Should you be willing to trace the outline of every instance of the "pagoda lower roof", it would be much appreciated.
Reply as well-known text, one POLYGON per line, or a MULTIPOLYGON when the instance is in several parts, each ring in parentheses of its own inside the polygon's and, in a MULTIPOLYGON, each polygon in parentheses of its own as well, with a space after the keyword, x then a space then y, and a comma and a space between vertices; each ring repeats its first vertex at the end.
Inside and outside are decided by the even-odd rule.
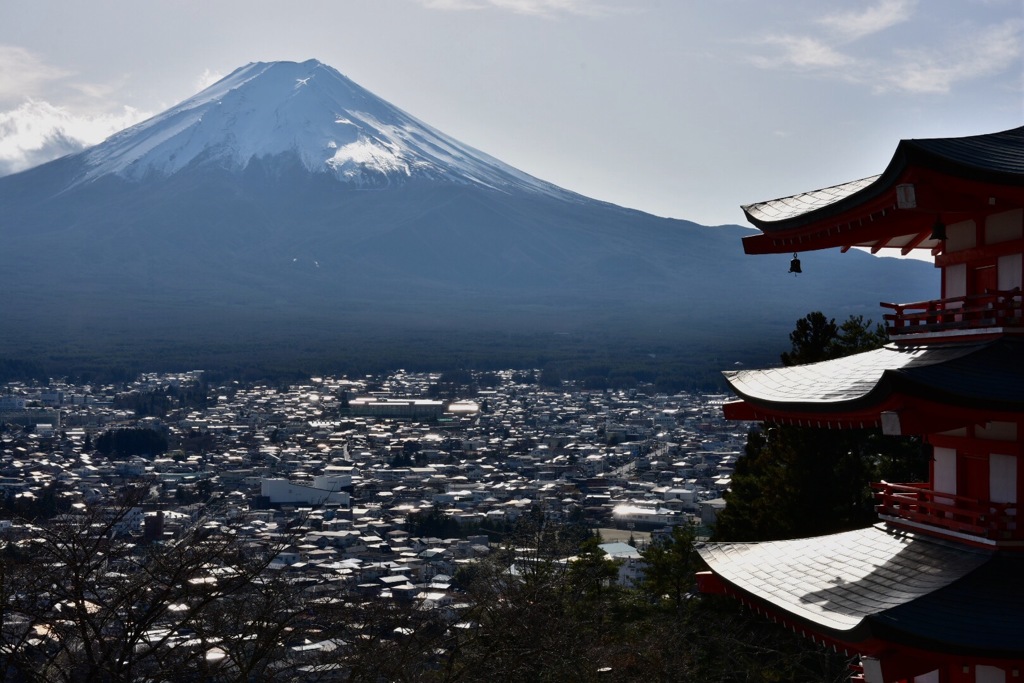
POLYGON ((977 343, 937 344, 925 346, 900 346, 892 345, 842 358, 804 365, 756 370, 726 371, 724 375, 735 393, 752 409, 765 415, 776 414, 840 415, 898 409, 905 399, 918 399, 951 407, 1019 413, 1024 407, 1024 338, 1003 337, 995 340, 977 343))
POLYGON ((930 237, 935 220, 950 222, 1024 207, 1024 127, 996 133, 956 138, 917 139, 902 140, 885 170, 877 175, 834 186, 742 206, 747 219, 764 234, 743 238, 746 253, 783 253, 837 247, 900 248, 905 254, 914 249, 940 249, 943 243, 930 237))
POLYGON ((978 654, 995 657, 1020 656, 1024 647, 1024 591, 1020 590, 1019 578, 1024 570, 1024 555, 982 551, 928 537, 878 526, 820 537, 757 543, 709 543, 698 549, 701 556, 731 591, 766 605, 780 617, 808 625, 824 637, 850 644, 883 640, 928 649, 978 654))

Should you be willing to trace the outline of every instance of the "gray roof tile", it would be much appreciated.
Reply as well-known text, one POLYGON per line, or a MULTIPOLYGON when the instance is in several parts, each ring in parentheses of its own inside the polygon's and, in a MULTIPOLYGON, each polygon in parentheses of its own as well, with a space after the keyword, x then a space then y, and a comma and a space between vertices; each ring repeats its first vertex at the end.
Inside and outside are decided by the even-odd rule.
POLYGON ((990 560, 991 554, 964 550, 960 547, 907 533, 898 533, 876 526, 869 528, 821 537, 758 543, 706 544, 700 550, 701 556, 721 578, 756 597, 791 614, 836 631, 846 631, 856 628, 865 618, 911 602, 949 585, 990 560))
POLYGON ((1019 361, 1024 355, 1024 339, 1005 338, 993 342, 909 347, 892 345, 847 357, 805 365, 757 370, 728 371, 723 374, 736 393, 745 400, 765 404, 784 404, 808 410, 826 411, 860 406, 900 390, 933 398, 940 395, 954 401, 966 401, 975 406, 1024 407, 1024 364, 1019 361))
POLYGON ((764 222, 781 221, 833 204, 869 186, 879 179, 879 174, 870 177, 787 197, 755 203, 740 207, 751 219, 764 222))

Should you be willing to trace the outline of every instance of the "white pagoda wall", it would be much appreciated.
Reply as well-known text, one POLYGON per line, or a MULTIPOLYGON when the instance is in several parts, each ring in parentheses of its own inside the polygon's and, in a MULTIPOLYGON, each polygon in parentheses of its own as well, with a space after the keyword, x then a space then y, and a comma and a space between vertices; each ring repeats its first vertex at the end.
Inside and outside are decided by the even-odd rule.
MULTIPOLYGON (((947 226, 946 254, 953 254, 983 247, 1024 240, 1024 210, 1016 210, 990 215, 980 224, 973 220, 964 220, 947 226)), ((1018 287, 1024 287, 1024 249, 1014 253, 985 257, 966 263, 951 264, 943 268, 943 298, 952 298, 974 293, 969 291, 969 274, 975 268, 995 265, 997 289, 1008 290, 1018 287)))

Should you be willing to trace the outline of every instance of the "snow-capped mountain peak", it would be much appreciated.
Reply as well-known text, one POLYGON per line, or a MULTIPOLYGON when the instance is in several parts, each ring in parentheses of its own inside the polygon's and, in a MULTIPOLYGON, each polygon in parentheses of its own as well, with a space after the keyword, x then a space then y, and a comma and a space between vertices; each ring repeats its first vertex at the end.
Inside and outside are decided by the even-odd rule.
POLYGON ((214 163, 230 169, 243 169, 252 159, 294 154, 309 172, 332 174, 345 183, 368 186, 395 185, 418 179, 477 185, 503 190, 523 189, 568 199, 575 195, 521 172, 438 131, 379 98, 317 60, 302 62, 250 63, 192 97, 154 117, 121 132, 83 153, 87 168, 79 183, 112 174, 132 179, 171 175, 195 163, 214 163))

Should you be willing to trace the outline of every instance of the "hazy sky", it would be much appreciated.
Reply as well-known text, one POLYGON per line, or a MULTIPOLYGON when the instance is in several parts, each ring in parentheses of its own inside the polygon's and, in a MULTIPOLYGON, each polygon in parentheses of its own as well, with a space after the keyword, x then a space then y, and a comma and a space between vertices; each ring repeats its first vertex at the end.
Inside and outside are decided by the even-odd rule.
POLYGON ((113 131, 167 108, 246 62, 319 59, 405 111, 456 138, 536 176, 585 195, 658 214, 713 224, 744 222, 739 205, 839 183, 881 172, 900 138, 941 137, 985 133, 1024 125, 1024 2, 1020 0, 708 0, 359 0, 301 1, 221 0, 146 2, 135 0, 3 0, 0 4, 0 174, 12 172, 96 142, 113 131))

